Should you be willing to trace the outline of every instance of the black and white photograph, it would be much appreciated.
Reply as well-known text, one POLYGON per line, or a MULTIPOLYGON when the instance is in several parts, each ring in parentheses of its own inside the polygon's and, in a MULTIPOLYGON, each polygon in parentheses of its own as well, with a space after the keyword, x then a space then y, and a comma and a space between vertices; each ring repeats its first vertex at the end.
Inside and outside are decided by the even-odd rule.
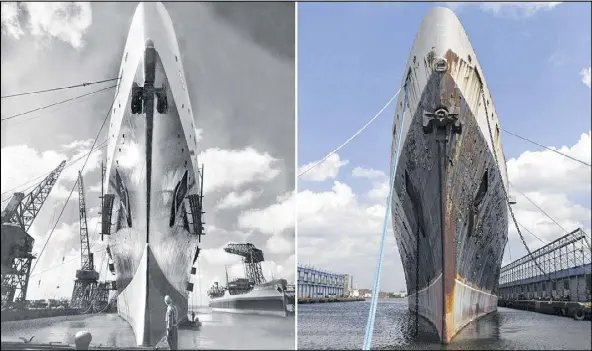
POLYGON ((1 63, 2 315, 2 349, 148 349, 295 349, 295 47, 295 3, 155 2, 1 2, 1 63))

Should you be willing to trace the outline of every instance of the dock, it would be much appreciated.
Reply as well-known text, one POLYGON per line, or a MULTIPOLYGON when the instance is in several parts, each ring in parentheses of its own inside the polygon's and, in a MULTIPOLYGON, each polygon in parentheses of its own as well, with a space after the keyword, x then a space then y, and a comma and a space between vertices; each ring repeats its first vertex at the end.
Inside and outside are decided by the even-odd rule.
POLYGON ((538 312, 542 313, 572 317, 578 320, 590 319, 590 309, 592 297, 592 267, 590 249, 590 241, 586 233, 581 229, 577 229, 569 233, 517 260, 501 268, 498 296, 498 306, 538 312))
POLYGON ((550 301, 538 300, 506 300, 500 299, 498 302, 498 306, 547 314, 569 317, 579 320, 591 320, 591 303, 587 303, 566 301, 556 301, 548 300, 550 301))
POLYGON ((304 304, 321 303, 342 302, 348 302, 365 301, 365 299, 364 298, 356 297, 351 298, 347 297, 341 297, 319 298, 303 298, 299 297, 298 300, 298 304, 304 304))
POLYGON ((76 309, 70 308, 47 308, 45 309, 24 309, 6 310, 2 310, 1 317, 1 322, 10 321, 15 321, 42 318, 64 316, 76 315, 80 313, 80 311, 76 309))

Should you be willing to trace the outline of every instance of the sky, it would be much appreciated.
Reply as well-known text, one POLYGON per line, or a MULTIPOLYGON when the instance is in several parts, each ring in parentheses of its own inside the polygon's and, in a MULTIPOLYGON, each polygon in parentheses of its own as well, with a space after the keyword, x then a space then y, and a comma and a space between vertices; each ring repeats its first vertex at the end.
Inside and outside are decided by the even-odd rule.
MULTIPOLYGON (((294 228, 295 124, 295 12, 293 4, 166 3, 177 35, 199 137, 198 163, 205 164, 204 197, 206 231, 198 264, 200 276, 195 285, 200 292, 191 303, 207 303, 206 291, 214 281, 224 282, 224 265, 228 265, 230 279, 244 274, 239 257, 225 253, 222 248, 231 242, 239 243, 250 242, 264 251, 264 273, 267 279, 282 277, 294 282, 295 250, 294 228)), ((116 77, 136 3, 6 3, 2 2, 1 70, 1 95, 5 95, 70 85, 116 77)), ((2 193, 3 207, 14 191, 25 189, 36 182, 23 184, 52 170, 63 160, 73 161, 88 152, 115 95, 112 89, 68 103, 4 121, 1 126, 2 193)), ((64 170, 30 230, 36 240, 34 252, 39 254, 63 207, 64 212, 31 277, 28 298, 71 297, 76 268, 80 266, 78 199, 76 191, 64 207, 84 158, 64 170)), ((92 154, 84 170, 89 232, 97 268, 101 267, 101 279, 113 279, 106 271, 104 243, 97 239, 100 186, 100 162, 104 157, 102 149, 92 154)), ((109 86, 105 84, 82 88, 6 99, 2 99, 2 118, 109 86)), ((105 140, 107 130, 103 130, 98 143, 105 140)))
MULTIPOLYGON (((301 172, 345 141, 377 113, 398 90, 407 59, 423 16, 434 6, 445 6, 453 9, 461 21, 477 55, 499 116, 502 128, 590 163, 591 111, 590 69, 591 53, 591 3, 532 3, 300 3, 298 10, 298 165, 301 172)), ((390 168, 391 132, 395 108, 392 104, 368 128, 349 144, 315 168, 299 178, 297 200, 298 263, 353 275, 355 288, 372 288, 384 218, 390 168)), ((512 207, 518 222, 547 243, 566 234, 525 198, 522 192, 569 231, 581 227, 589 234, 591 225, 590 186, 590 168, 503 132, 502 143, 507 162, 511 193, 518 202, 512 207)), ((405 278, 389 218, 380 289, 386 291, 405 290, 405 278)), ((527 254, 510 219, 509 242, 504 252, 503 265, 527 254)), ((522 229, 527 244, 532 251, 544 244, 522 229)))

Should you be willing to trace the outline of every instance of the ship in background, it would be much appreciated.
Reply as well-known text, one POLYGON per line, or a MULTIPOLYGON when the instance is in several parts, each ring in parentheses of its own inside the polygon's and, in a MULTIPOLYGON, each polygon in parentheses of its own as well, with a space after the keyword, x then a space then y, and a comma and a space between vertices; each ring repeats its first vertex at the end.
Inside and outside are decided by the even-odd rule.
POLYGON ((393 138, 390 167, 396 167, 391 215, 395 234, 405 273, 410 310, 431 322, 442 342, 447 343, 465 326, 473 320, 497 310, 497 291, 501 262, 508 232, 507 171, 501 143, 499 121, 479 63, 461 23, 453 12, 446 8, 434 8, 423 19, 406 66, 393 125, 393 138))
POLYGON ((197 167, 197 143, 191 104, 185 82, 183 65, 172 21, 163 3, 140 3, 134 13, 121 63, 117 90, 111 113, 106 167, 103 178, 104 192, 102 199, 102 235, 108 235, 108 253, 112 272, 116 275, 117 312, 132 326, 138 346, 154 346, 161 339, 165 330, 165 296, 170 295, 178 310, 180 322, 187 321, 188 303, 188 292, 192 291, 191 275, 196 273, 194 265, 199 253, 198 244, 203 233, 202 210, 202 189, 203 171, 197 167))
POLYGON ((263 252, 248 242, 247 244, 229 244, 224 250, 229 253, 238 255, 243 257, 243 263, 246 277, 229 281, 226 271, 226 286, 222 286, 216 281, 208 291, 210 299, 209 305, 213 311, 245 314, 268 315, 286 317, 294 312, 295 304, 295 289, 287 284, 286 279, 273 279, 267 282, 263 274, 261 264, 264 260, 263 252))

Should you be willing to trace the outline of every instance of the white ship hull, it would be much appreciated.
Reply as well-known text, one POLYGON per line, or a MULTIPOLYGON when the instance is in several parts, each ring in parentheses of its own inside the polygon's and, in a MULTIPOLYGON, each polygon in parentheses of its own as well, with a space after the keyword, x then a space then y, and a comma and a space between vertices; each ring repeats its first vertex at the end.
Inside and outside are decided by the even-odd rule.
POLYGON ((110 223, 109 247, 115 270, 118 294, 117 311, 133 328, 138 346, 155 346, 165 333, 165 312, 164 295, 170 295, 178 310, 181 321, 187 318, 188 300, 187 288, 198 245, 198 237, 188 222, 186 196, 197 193, 200 188, 197 166, 197 149, 191 104, 185 83, 183 66, 172 22, 163 3, 141 3, 137 6, 129 31, 119 74, 120 78, 110 121, 106 169, 106 194, 114 194, 115 198, 110 223), (144 91, 140 111, 133 111, 134 93, 137 87, 143 87, 144 91), (158 93, 148 93, 152 87, 162 89, 161 93, 166 94, 167 108, 160 106, 158 93))
POLYGON ((223 296, 211 299, 209 304, 213 311, 242 314, 263 315, 270 315, 284 317, 288 316, 287 302, 286 297, 283 293, 278 290, 274 281, 259 286, 255 286, 253 290, 249 291, 248 293, 232 295, 226 290, 223 296))

